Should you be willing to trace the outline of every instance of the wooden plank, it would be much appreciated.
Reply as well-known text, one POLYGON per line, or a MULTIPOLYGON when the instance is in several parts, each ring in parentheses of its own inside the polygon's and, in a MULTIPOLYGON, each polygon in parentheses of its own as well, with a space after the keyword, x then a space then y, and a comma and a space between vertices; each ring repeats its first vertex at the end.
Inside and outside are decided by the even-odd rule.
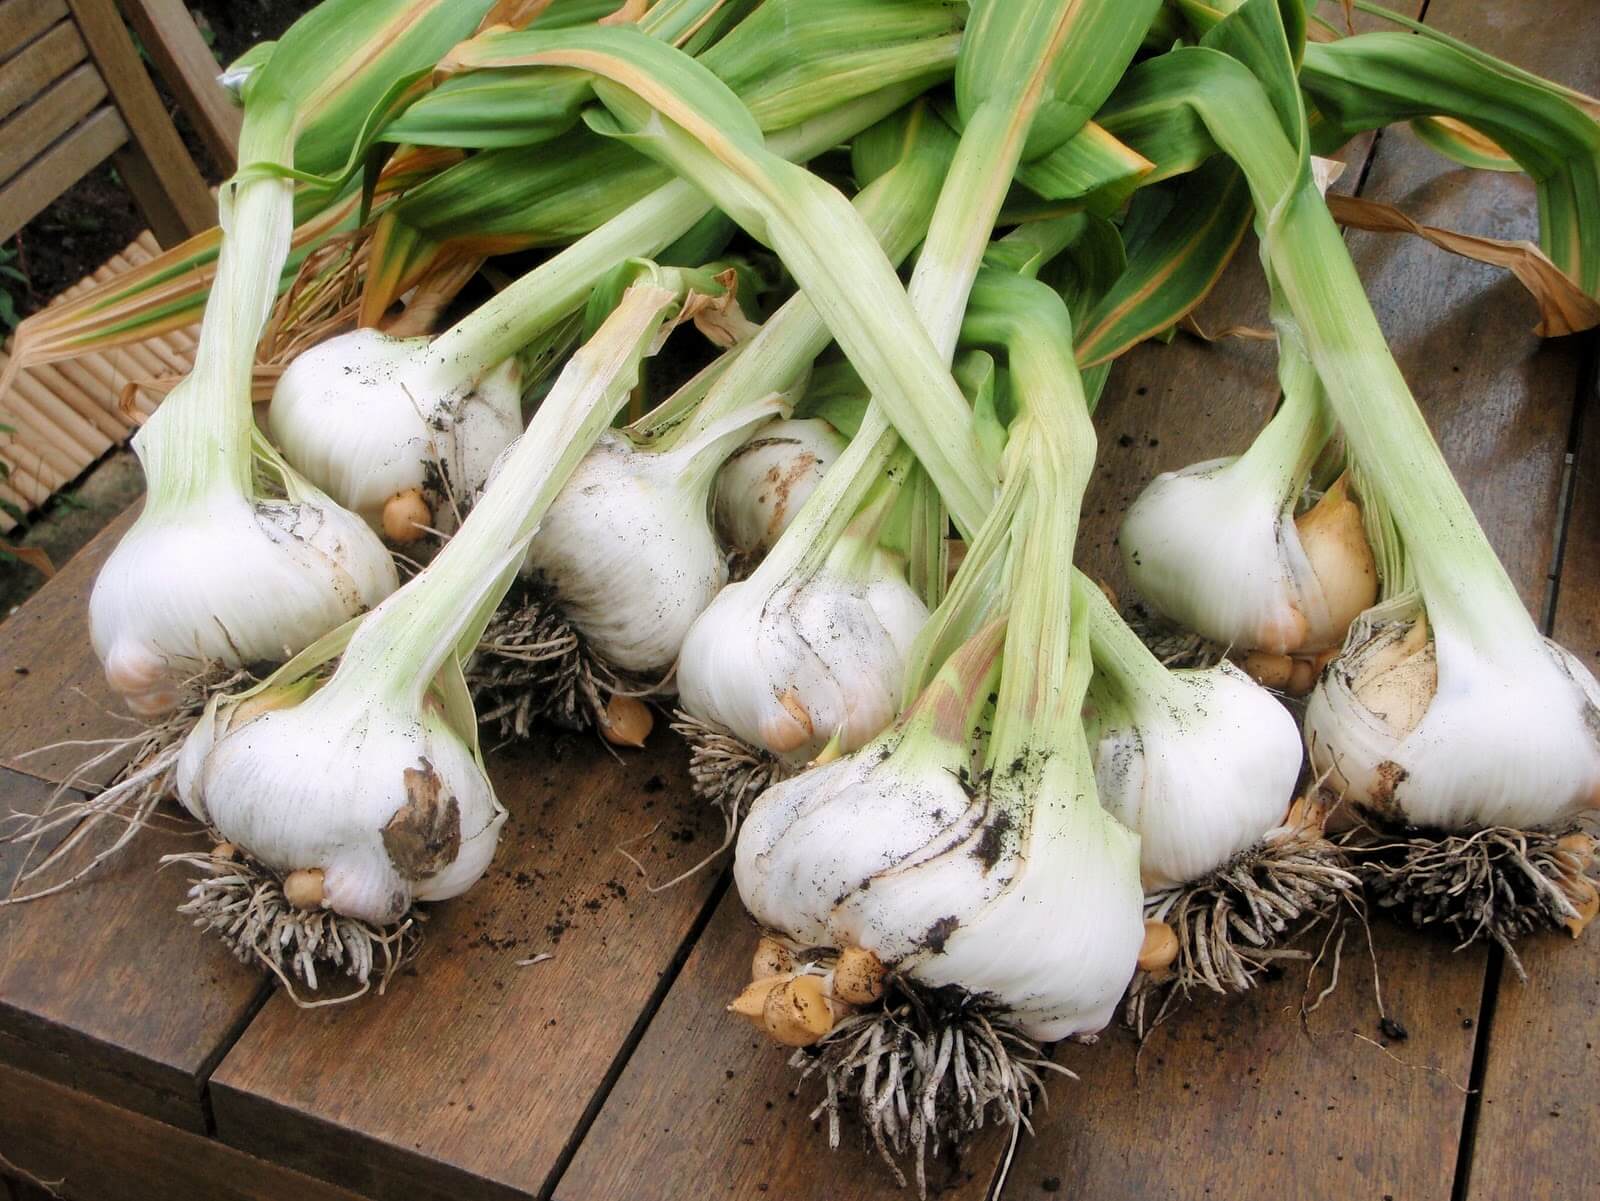
POLYGON ((108 107, 100 109, 0 189, 0 241, 9 238, 90 170, 101 162, 126 140, 128 131, 119 113, 108 107))
MULTIPOLYGON (((50 584, 28 600, 6 620, 0 643, 0 709, 7 717, 0 729, 0 765, 58 782, 74 774, 86 756, 82 747, 60 747, 42 755, 29 753, 68 740, 92 740, 124 733, 131 727, 121 705, 107 685, 88 643, 87 602, 95 574, 135 516, 131 508, 64 565, 50 584)), ((102 785, 119 766, 111 763, 88 775, 82 782, 102 785)))
POLYGON ((180 210, 166 189, 165 182, 152 161, 135 142, 129 141, 114 153, 113 160, 119 174, 159 242, 166 247, 178 246, 190 233, 180 210))
POLYGON ((179 136, 139 58, 113 0, 67 0, 74 17, 135 142, 146 157, 189 233, 198 233, 215 223, 216 211, 209 190, 179 136))
POLYGON ((492 756, 490 767, 510 816, 492 872, 467 896, 431 910, 422 958, 380 998, 304 1012, 279 995, 255 1019, 210 1079, 217 1137, 254 1154, 377 1198, 516 1197, 541 1194, 682 944, 702 914, 716 877, 709 870, 654 896, 616 848, 624 843, 657 881, 690 867, 717 845, 721 822, 690 798, 682 744, 659 727, 647 750, 616 758, 590 737, 548 736, 492 756), (516 961, 551 952, 553 960, 519 968, 516 961))
MULTIPOLYGON (((1483 1069, 1480 1108, 1466 1195, 1476 1201, 1493 1201, 1505 1197, 1578 1197, 1600 1193, 1600 1161, 1586 1151, 1600 1141, 1600 1115, 1594 1104, 1594 1065, 1600 1050, 1600 945, 1593 929, 1575 945, 1560 937, 1537 940, 1520 952, 1529 979, 1524 982, 1501 970, 1483 1069)), ((1586 415, 1558 592, 1554 637, 1595 671, 1600 672, 1600 421, 1591 395, 1586 415)))
POLYGON ((87 50, 75 26, 69 21, 62 21, 29 46, 26 53, 18 55, 0 65, 0 120, 5 119, 20 106, 34 98, 48 85, 85 59, 87 50))
POLYGON ((234 1150, 213 1140, 136 1114, 42 1078, 0 1065, 0 1094, 9 1099, 0 1109, 0 1148, 16 1166, 53 1185, 55 1195, 78 1201, 278 1201, 290 1196, 299 1201, 354 1201, 353 1195, 234 1150))
POLYGON ((0 179, 8 180, 19 173, 56 140, 79 123, 106 94, 105 84, 91 64, 83 64, 68 73, 0 126, 0 179))
MULTIPOLYGON (((556 1201, 605 1201, 628 1196, 770 1198, 776 1201, 861 1201, 898 1195, 891 1177, 854 1128, 845 1128, 838 1152, 828 1151, 826 1131, 807 1119, 818 1096, 814 1080, 801 1099, 791 1095, 795 1073, 785 1065, 789 1054, 723 1009, 748 981, 756 931, 730 888, 555 1190, 556 1201), (647 1194, 639 1192, 640 1181, 651 1181, 647 1194)), ((958 1165, 947 1157, 929 1161, 929 1192, 943 1201, 981 1201, 1005 1148, 997 1129, 971 1147, 958 1165)), ((1054 1090, 1056 1104, 1072 1104, 1068 1086, 1054 1090)))
MULTIPOLYGON (((1600 1139, 1600 1116, 1593 1103, 1593 1068, 1600 1045, 1600 1009, 1593 1003, 1600 983, 1600 949, 1592 929, 1578 945, 1557 936, 1533 941, 1521 951, 1527 982, 1502 968, 1491 986, 1494 1018, 1485 1040, 1479 1108, 1463 1195, 1477 1201, 1513 1196, 1586 1196, 1600 1191, 1600 1164, 1586 1151, 1600 1139)), ((1555 600, 1553 637, 1595 671, 1600 671, 1600 418, 1593 371, 1596 338, 1587 336, 1590 364, 1577 397, 1581 430, 1555 600)), ((1497 13, 1481 13, 1457 0, 1434 0, 1429 20, 1460 36, 1490 37, 1521 65, 1590 92, 1600 87, 1600 64, 1585 49, 1595 36, 1574 36, 1577 30, 1594 27, 1593 6, 1569 0, 1532 12, 1513 7, 1497 13)), ((1582 352, 1581 341, 1571 338, 1574 356, 1582 352)))
POLYGON ((0 0, 0 59, 6 58, 67 15, 66 0, 0 0))
POLYGON ((121 8, 137 33, 165 83, 173 91, 219 167, 226 173, 234 169, 243 112, 217 80, 220 67, 182 0, 121 0, 121 8))
MULTIPOLYGON (((205 845, 201 830, 167 810, 117 857, 70 891, 0 911, 0 1061, 50 1078, 123 1107, 199 1133, 207 1128, 202 1096, 206 1072, 261 1000, 266 985, 261 973, 238 964, 217 940, 204 937, 174 910, 184 897, 188 882, 181 872, 157 872, 159 856, 205 845)), ((0 811, 38 812, 54 789, 28 775, 0 772, 0 811)), ((24 852, 14 844, 0 848, 0 883, 9 886, 24 852)), ((86 862, 86 855, 116 833, 109 827, 69 859, 69 864, 86 862)))

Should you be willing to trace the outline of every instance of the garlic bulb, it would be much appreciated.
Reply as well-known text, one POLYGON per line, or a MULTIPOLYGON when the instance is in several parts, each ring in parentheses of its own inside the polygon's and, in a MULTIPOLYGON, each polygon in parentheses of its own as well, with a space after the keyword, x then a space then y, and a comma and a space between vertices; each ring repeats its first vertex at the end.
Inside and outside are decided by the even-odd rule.
POLYGON ((718 475, 713 499, 715 527, 724 544, 738 555, 759 557, 771 549, 847 443, 824 419, 782 419, 761 427, 726 461, 718 475))
MULTIPOLYGON (((211 710, 185 745, 178 775, 179 797, 190 814, 279 874, 321 873, 320 906, 379 927, 399 920, 414 901, 438 901, 463 893, 488 867, 505 814, 473 750, 431 701, 415 712, 372 692, 328 685, 307 699, 277 707, 257 697, 211 710)), ((280 699, 293 702, 293 686, 280 699)))
POLYGON ((234 667, 284 661, 322 635, 379 602, 398 585, 393 559, 362 521, 288 473, 286 500, 255 500, 229 488, 216 488, 198 504, 166 505, 153 498, 99 572, 89 603, 91 640, 109 682, 136 714, 153 717, 177 705, 184 682, 216 664, 234 667))
POLYGON ((406 542, 421 536, 420 526, 453 527, 456 505, 463 507, 485 483, 496 457, 521 433, 520 370, 515 356, 478 375, 471 375, 426 337, 398 338, 362 328, 325 341, 294 358, 277 383, 267 414, 267 428, 274 442, 295 467, 393 541, 406 542))
POLYGON ((1003 804, 987 789, 969 791, 961 782, 967 754, 963 742, 904 735, 896 729, 850 756, 772 786, 757 798, 738 838, 734 873, 742 900, 759 922, 807 946, 865 947, 896 972, 932 987, 952 985, 994 1001, 1030 1037, 1048 1041, 1100 1029, 1109 1021, 1131 975, 1144 935, 1137 840, 1073 787, 1072 770, 1064 756, 1047 759, 1030 805, 1003 804))
POLYGON ((745 741, 794 764, 810 760, 833 738, 844 752, 860 747, 892 721, 900 705, 902 680, 914 639, 928 618, 927 608, 906 582, 898 558, 874 546, 863 551, 848 537, 823 567, 813 573, 791 575, 773 584, 763 572, 724 589, 692 626, 682 648, 677 678, 681 706, 694 717, 720 724, 745 741))
POLYGON ((1442 623, 1429 631, 1412 603, 1403 599, 1372 611, 1353 629, 1346 650, 1325 672, 1311 696, 1305 716, 1305 735, 1314 769, 1328 773, 1328 787, 1354 805, 1380 818, 1426 828, 1450 830, 1497 826, 1540 830, 1600 805, 1600 685, 1584 664, 1551 640, 1508 636, 1504 645, 1487 651, 1442 623))
POLYGON ((1377 574, 1373 556, 1362 530, 1360 512, 1342 480, 1306 512, 1291 520, 1293 502, 1260 485, 1241 459, 1217 459, 1158 476, 1130 507, 1119 536, 1124 563, 1135 589, 1165 617, 1235 651, 1262 650, 1277 654, 1319 651, 1337 645, 1353 619, 1376 599, 1377 574))
POLYGON ((1141 838, 1141 869, 1146 891, 1153 892, 1194 882, 1260 843, 1263 836, 1281 822, 1292 801, 1302 759, 1300 737, 1294 719, 1273 696, 1226 661, 1211 669, 1166 672, 1159 690, 1111 699, 1104 683, 1091 691, 1088 721, 1101 806, 1141 838))
POLYGON ((552 590, 567 621, 585 637, 590 649, 613 668, 658 680, 669 673, 692 625, 728 581, 727 563, 707 519, 709 492, 724 455, 752 423, 770 416, 777 402, 766 400, 699 427, 664 451, 638 446, 623 432, 607 432, 588 453, 552 505, 530 547, 524 567, 552 590))

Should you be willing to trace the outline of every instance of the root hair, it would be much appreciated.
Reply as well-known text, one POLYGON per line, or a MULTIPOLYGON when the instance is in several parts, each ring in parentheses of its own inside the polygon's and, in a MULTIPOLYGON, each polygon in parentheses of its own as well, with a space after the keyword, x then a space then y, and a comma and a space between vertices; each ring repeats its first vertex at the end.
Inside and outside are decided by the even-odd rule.
POLYGON ((1451 833, 1410 828, 1390 832, 1373 825, 1357 826, 1342 841, 1374 903, 1418 928, 1445 927, 1461 948, 1479 940, 1498 943, 1521 980, 1527 976, 1513 944, 1524 936, 1542 930, 1580 931, 1595 904, 1596 841, 1577 824, 1558 831, 1489 827, 1472 832, 1451 833))
POLYGON ((292 1001, 303 1009, 351 1001, 369 992, 375 979, 380 996, 396 970, 414 955, 420 942, 420 912, 414 909, 393 925, 378 926, 324 909, 302 910, 288 904, 279 875, 236 850, 226 857, 211 853, 168 855, 161 865, 179 863, 203 873, 192 881, 187 900, 177 910, 193 918, 194 926, 215 932, 242 963, 264 965, 279 979, 292 1001), (318 968, 343 972, 358 984, 355 990, 342 995, 309 1001, 296 994, 294 979, 316 992, 319 986, 318 968))
POLYGON ((0 905, 29 901, 60 893, 80 882, 126 847, 154 819, 159 802, 172 795, 175 770, 182 745, 213 695, 250 685, 255 680, 248 670, 209 666, 183 683, 179 706, 153 724, 140 723, 129 734, 102 739, 58 742, 29 753, 34 754, 80 745, 90 752, 55 789, 38 814, 10 813, 1 823, 0 843, 27 844, 22 867, 0 905), (117 836, 64 878, 51 883, 37 883, 108 821, 122 825, 117 836), (97 768, 126 758, 109 783, 81 801, 68 794, 84 788, 97 768), (29 862, 45 840, 62 829, 70 832, 35 864, 29 862))
POLYGON ((809 1077, 820 1077, 826 1093, 809 1117, 827 1115, 829 1147, 838 1148, 843 1118, 855 1118, 901 1187, 908 1181, 899 1161, 909 1155, 919 1194, 926 1197, 926 1157, 947 1148, 953 1153, 988 1123, 1031 1129, 1028 1117, 1048 1071, 1074 1077, 1069 1070, 1046 1059, 1038 1044, 1018 1031, 990 1001, 951 987, 928 991, 892 974, 884 1001, 842 1019, 819 1045, 795 1051, 789 1063, 800 1072, 796 1091, 809 1077))

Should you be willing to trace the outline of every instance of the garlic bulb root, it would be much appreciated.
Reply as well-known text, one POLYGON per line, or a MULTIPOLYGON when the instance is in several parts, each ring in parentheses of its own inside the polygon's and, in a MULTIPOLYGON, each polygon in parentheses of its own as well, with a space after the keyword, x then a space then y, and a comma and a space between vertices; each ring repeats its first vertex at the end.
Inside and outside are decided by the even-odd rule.
POLYGON ((410 914, 393 924, 374 924, 337 913, 322 904, 320 873, 314 870, 291 872, 281 878, 230 842, 222 842, 207 854, 166 855, 162 864, 180 864, 198 872, 179 911, 220 937, 242 963, 274 972, 295 1004, 303 1004, 293 984, 296 980, 312 991, 319 991, 325 982, 319 973, 341 973, 351 978, 357 987, 341 996, 318 998, 317 1005, 352 1000, 367 993, 375 983, 380 994, 394 974, 420 946, 420 929, 410 914))
POLYGON ((731 830, 735 829, 752 802, 768 787, 795 774, 800 769, 781 760, 767 750, 746 743, 720 724, 702 719, 679 709, 674 712, 671 729, 688 743, 691 788, 695 796, 716 806, 723 814, 731 830))

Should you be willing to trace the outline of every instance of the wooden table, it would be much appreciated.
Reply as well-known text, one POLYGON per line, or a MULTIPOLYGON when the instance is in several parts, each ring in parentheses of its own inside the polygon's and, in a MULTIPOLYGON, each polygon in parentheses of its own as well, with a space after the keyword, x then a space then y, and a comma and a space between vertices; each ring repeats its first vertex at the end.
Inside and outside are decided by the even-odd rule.
MULTIPOLYGON (((559 735, 494 753, 491 767, 512 816, 490 875, 468 898, 434 908, 422 957, 382 997, 306 1012, 173 913, 187 885, 182 872, 153 870, 160 853, 200 844, 179 822, 147 831, 117 866, 72 894, 0 914, 0 1155, 73 1198, 555 1198, 559 1201, 711 1197, 845 1200, 895 1195, 892 1183, 854 1139, 834 1154, 789 1089, 783 1055, 721 1010, 745 978, 752 933, 724 876, 713 869, 656 895, 617 848, 625 843, 654 880, 670 876, 714 847, 718 823, 689 800, 682 747, 659 731, 646 751, 617 759, 588 740, 559 735)), ((1303 978, 1292 972, 1242 1002, 1198 1005, 1152 1035, 1139 1062, 1125 1033, 1058 1053, 1082 1078, 1058 1083, 997 1192, 1005 1198, 1364 1198, 1403 1201, 1600 1196, 1600 1112, 1592 1102, 1600 1027, 1600 941, 1533 940, 1523 984, 1481 946, 1463 950, 1378 925, 1373 948, 1346 943, 1343 986, 1302 1025, 1303 978), (1371 983, 1375 964, 1388 1011, 1409 1033, 1403 1041, 1380 1032, 1371 983)), ((1509 278, 1413 242, 1360 234, 1351 243, 1395 350, 1447 454, 1534 615, 1579 655, 1600 658, 1600 426, 1592 410, 1594 341, 1537 342, 1532 307, 1509 278)), ((1241 448, 1275 401, 1270 347, 1183 340, 1140 348, 1118 367, 1099 418, 1103 464, 1084 519, 1083 562, 1120 584, 1112 543, 1119 514, 1152 473, 1241 448)), ((57 738, 102 734, 117 724, 84 639, 85 592, 120 523, 5 625, 0 636, 0 794, 9 808, 39 805, 67 759, 22 753, 57 738)), ((1399 205, 1423 221, 1502 236, 1532 236, 1534 203, 1527 179, 1458 171, 1399 128, 1351 148, 1343 188, 1399 205)), ((1600 91, 1593 8, 1584 0, 1532 6, 1432 0, 1427 20, 1583 90, 1600 91)), ((933 1172, 940 1195, 974 1201, 994 1192, 1005 1141, 996 1134, 933 1172)), ((1249 246, 1203 311, 1204 323, 1261 322, 1265 299, 1249 246)))

